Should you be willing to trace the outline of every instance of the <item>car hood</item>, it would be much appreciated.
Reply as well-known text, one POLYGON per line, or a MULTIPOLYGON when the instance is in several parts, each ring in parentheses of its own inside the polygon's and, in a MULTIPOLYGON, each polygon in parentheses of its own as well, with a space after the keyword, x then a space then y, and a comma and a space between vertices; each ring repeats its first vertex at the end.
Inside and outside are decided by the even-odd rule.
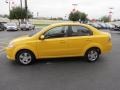
POLYGON ((27 35, 25 35, 20 37, 19 37, 11 41, 11 43, 19 43, 20 42, 21 44, 21 41, 25 41, 31 38, 27 35))
POLYGON ((7 28, 18 28, 15 26, 7 26, 7 28))

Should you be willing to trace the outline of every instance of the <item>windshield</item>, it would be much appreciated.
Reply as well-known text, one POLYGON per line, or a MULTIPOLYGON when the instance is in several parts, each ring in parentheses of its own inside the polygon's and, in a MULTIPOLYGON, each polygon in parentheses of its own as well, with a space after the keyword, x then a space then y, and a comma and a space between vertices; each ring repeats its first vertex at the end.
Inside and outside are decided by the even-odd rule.
POLYGON ((7 23, 7 26, 16 26, 16 24, 14 23, 7 23))

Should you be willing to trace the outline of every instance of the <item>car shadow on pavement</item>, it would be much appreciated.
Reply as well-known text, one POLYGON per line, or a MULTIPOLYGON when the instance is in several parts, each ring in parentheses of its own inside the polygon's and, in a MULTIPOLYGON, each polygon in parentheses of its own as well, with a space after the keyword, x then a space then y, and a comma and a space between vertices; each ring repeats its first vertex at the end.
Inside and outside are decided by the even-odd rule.
POLYGON ((16 66, 30 66, 43 65, 47 65, 45 64, 49 65, 53 64, 51 65, 55 64, 53 65, 60 64, 64 64, 62 65, 67 64, 78 64, 76 63, 82 64, 86 64, 90 63, 91 64, 101 63, 105 60, 102 58, 102 55, 97 61, 93 62, 88 62, 85 58, 81 57, 76 57, 62 58, 58 58, 44 59, 40 59, 36 60, 36 62, 32 64, 28 65, 24 65, 18 64, 18 63, 13 61, 13 62, 10 63, 16 66))

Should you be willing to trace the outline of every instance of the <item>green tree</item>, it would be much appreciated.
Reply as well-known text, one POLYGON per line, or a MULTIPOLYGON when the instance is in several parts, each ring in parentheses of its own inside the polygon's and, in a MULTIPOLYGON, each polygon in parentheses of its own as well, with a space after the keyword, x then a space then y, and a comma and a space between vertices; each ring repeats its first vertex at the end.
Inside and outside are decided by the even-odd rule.
POLYGON ((74 11, 76 12, 71 12, 69 15, 69 20, 74 21, 79 21, 80 17, 80 12, 78 11, 74 11))
POLYGON ((85 22, 87 19, 87 14, 83 13, 84 12, 75 11, 73 13, 72 11, 69 15, 69 20, 74 21, 79 21, 80 19, 81 22, 85 22))
POLYGON ((88 21, 87 16, 88 15, 84 13, 80 13, 80 19, 83 23, 84 22, 88 21))
POLYGON ((101 21, 105 22, 109 22, 110 20, 108 16, 103 16, 102 18, 101 16, 101 21))
POLYGON ((10 14, 9 19, 17 19, 17 20, 21 19, 25 19, 27 15, 28 18, 32 18, 32 15, 29 10, 27 13, 26 10, 24 8, 18 7, 13 8, 10 12, 10 14))

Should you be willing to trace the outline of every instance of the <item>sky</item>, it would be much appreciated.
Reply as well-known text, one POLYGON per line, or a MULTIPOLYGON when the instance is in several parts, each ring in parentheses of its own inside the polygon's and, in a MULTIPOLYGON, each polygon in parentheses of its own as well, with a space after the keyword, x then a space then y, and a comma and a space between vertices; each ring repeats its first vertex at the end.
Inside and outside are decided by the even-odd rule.
MULTIPOLYGON (((84 13, 88 14, 88 18, 93 19, 93 18, 97 18, 97 19, 101 17, 101 16, 108 15, 110 10, 109 8, 114 8, 111 11, 113 12, 112 17, 112 18, 116 19, 119 18, 120 20, 120 0, 28 0, 28 7, 31 12, 33 12, 34 16, 37 16, 37 12, 39 13, 38 17, 64 17, 69 15, 69 14, 72 10, 74 7, 77 11, 78 10, 82 12, 86 12, 84 13), (78 6, 75 7, 71 4, 76 4, 77 2, 78 6)), ((5 0, 0 0, 0 14, 8 14, 9 12, 9 6, 6 2, 5 4, 5 0)), ((16 6, 20 5, 20 0, 6 0, 8 1, 15 2, 12 4, 11 2, 11 8, 12 6, 16 6)), ((23 2, 24 5, 24 0, 22 0, 23 2)))

